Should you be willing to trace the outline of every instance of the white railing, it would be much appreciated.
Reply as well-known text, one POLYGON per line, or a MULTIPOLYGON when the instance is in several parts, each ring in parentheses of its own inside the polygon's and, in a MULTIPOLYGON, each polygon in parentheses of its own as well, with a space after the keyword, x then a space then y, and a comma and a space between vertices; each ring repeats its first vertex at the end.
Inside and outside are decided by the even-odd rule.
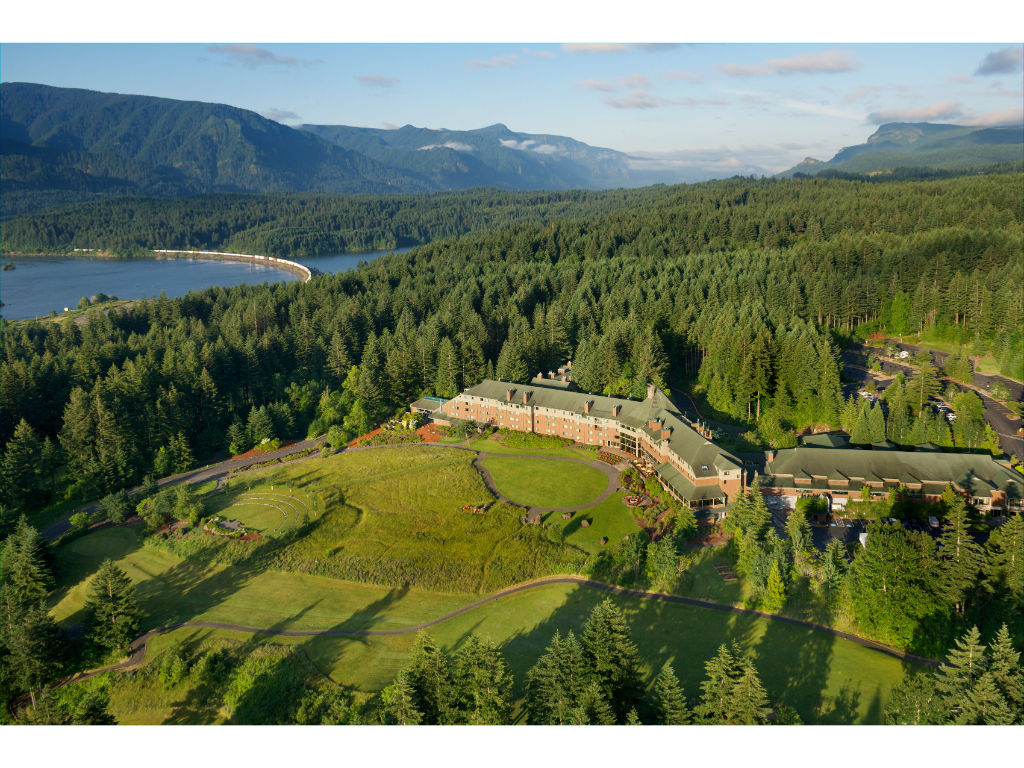
POLYGON ((309 281, 312 276, 311 271, 305 266, 295 262, 274 257, 244 254, 196 250, 179 250, 153 249, 153 253, 168 254, 179 254, 197 256, 209 256, 226 257, 230 259, 241 261, 258 261, 265 262, 272 266, 279 265, 283 268, 296 271, 303 275, 303 282, 309 281))

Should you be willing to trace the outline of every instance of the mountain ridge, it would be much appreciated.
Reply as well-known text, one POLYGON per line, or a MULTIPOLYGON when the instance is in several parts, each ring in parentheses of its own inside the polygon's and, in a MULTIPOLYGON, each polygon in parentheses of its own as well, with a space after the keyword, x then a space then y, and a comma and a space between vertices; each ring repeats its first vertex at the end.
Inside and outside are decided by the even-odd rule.
POLYGON ((892 122, 880 125, 864 143, 841 148, 830 160, 824 161, 808 157, 787 171, 777 174, 776 178, 790 178, 797 174, 815 175, 829 171, 854 174, 874 174, 892 172, 897 169, 942 170, 954 171, 1020 161, 1024 143, 1022 126, 965 126, 952 124, 892 122))

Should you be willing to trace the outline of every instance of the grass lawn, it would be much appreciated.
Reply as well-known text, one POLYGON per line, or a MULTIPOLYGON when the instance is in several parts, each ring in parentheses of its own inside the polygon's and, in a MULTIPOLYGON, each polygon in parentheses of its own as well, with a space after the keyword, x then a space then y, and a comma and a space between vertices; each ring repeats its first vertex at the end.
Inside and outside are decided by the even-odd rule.
POLYGON ((599 504, 578 512, 569 520, 562 520, 561 513, 553 512, 547 513, 542 520, 544 525, 558 528, 564 540, 568 543, 590 553, 595 554, 625 537, 640 530, 634 518, 634 511, 623 504, 624 492, 618 492, 599 504), (584 518, 591 522, 590 527, 582 527, 581 522, 584 518), (601 538, 608 538, 608 545, 600 545, 601 538))
MULTIPOLYGON (((663 663, 671 661, 688 697, 695 698, 704 675, 704 664, 721 643, 734 641, 753 654, 769 696, 796 708, 806 723, 879 723, 889 689, 901 680, 905 669, 899 660, 840 638, 763 619, 730 615, 718 611, 614 597, 629 619, 633 637, 649 666, 645 671, 649 683, 663 663)), ((428 631, 448 652, 455 652, 473 631, 499 642, 515 678, 517 695, 522 696, 526 672, 550 641, 555 630, 579 632, 591 609, 605 597, 604 593, 574 585, 550 585, 510 596, 436 625, 428 631)), ((255 641, 302 646, 316 667, 340 684, 369 693, 385 687, 410 660, 414 634, 394 636, 351 638, 268 638, 255 641)), ((183 629, 155 639, 150 646, 150 659, 174 641, 211 642, 222 639, 253 643, 253 636, 221 630, 183 629)))
POLYGON ((575 458, 590 460, 596 458, 595 452, 580 446, 533 448, 506 445, 501 440, 501 434, 495 434, 485 438, 476 438, 468 444, 468 448, 484 453, 495 453, 510 454, 518 456, 545 456, 575 458))
POLYGON ((480 462, 491 474, 498 489, 513 502, 526 506, 549 507, 573 507, 593 502, 608 486, 608 480, 604 473, 593 467, 573 462, 551 461, 540 458, 490 456, 482 458, 480 462))
POLYGON ((291 489, 274 491, 272 485, 262 483, 240 493, 231 493, 215 500, 209 510, 229 520, 237 520, 248 528, 256 531, 265 536, 276 536, 317 515, 316 497, 308 492, 296 492, 291 489))

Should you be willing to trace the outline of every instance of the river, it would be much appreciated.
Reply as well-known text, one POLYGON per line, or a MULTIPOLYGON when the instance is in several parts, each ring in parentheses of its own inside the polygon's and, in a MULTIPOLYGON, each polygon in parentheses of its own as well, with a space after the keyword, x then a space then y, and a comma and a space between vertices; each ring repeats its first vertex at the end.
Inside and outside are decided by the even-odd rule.
MULTIPOLYGON (((299 279, 295 274, 268 266, 219 261, 208 261, 192 259, 136 260, 69 259, 56 257, 34 257, 30 258, 3 258, 15 264, 15 269, 0 272, 0 299, 4 303, 0 315, 10 321, 44 316, 53 310, 60 314, 65 307, 75 308, 82 297, 102 293, 122 299, 136 299, 158 296, 162 290, 169 297, 180 297, 191 291, 213 286, 230 286, 271 282, 290 282, 299 279)), ((305 266, 327 273, 354 269, 360 261, 370 262, 388 251, 340 254, 294 259, 305 266)))

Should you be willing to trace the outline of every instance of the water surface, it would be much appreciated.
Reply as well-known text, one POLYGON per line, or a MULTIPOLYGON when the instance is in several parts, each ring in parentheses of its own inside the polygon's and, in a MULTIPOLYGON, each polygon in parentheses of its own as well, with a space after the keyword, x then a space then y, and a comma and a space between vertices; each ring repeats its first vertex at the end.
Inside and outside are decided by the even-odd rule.
MULTIPOLYGON (((171 299, 211 286, 230 286, 271 282, 290 282, 300 279, 295 274, 265 265, 192 259, 136 260, 130 261, 39 257, 3 259, 13 263, 16 269, 0 272, 0 299, 4 304, 0 313, 5 319, 14 320, 45 316, 53 310, 60 314, 66 306, 74 309, 82 297, 102 293, 122 299, 138 299, 158 296, 162 290, 171 299)), ((355 268, 360 261, 370 262, 387 251, 354 254, 341 254, 295 259, 306 266, 328 273, 355 268)))

